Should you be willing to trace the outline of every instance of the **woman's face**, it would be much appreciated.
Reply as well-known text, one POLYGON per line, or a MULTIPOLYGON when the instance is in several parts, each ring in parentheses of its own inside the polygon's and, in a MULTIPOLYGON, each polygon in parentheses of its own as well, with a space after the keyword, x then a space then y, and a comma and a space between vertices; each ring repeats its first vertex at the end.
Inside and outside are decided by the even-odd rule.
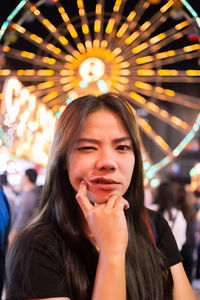
POLYGON ((124 195, 129 186, 133 172, 135 160, 131 139, 129 134, 119 116, 108 109, 104 108, 89 114, 86 120, 85 125, 69 157, 68 171, 70 182, 76 192, 79 188, 80 183, 83 179, 87 183, 88 191, 88 196, 90 201, 97 204, 106 203, 112 194, 124 195))

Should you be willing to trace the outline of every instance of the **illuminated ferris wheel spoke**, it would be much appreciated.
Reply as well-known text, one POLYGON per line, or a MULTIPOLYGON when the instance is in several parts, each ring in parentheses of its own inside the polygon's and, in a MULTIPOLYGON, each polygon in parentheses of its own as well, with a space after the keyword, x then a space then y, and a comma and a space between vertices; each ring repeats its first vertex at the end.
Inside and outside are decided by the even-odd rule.
POLYGON ((112 13, 110 18, 108 21, 105 31, 105 39, 108 43, 109 46, 110 40, 111 42, 116 35, 117 29, 117 28, 121 20, 122 14, 124 7, 125 3, 126 5, 127 0, 116 0, 114 4, 112 13))
POLYGON ((7 56, 12 58, 16 58, 17 57, 19 61, 23 61, 37 66, 42 67, 50 68, 56 70, 60 70, 60 69, 63 65, 59 62, 56 59, 45 56, 40 56, 30 52, 26 51, 22 51, 14 49, 7 47, 0 48, 0 51, 4 52, 2 53, 7 53, 7 56))
MULTIPOLYGON (((149 114, 153 115, 157 118, 168 124, 177 130, 185 134, 187 134, 191 129, 191 128, 187 123, 183 121, 179 118, 173 115, 172 115, 165 110, 161 108, 157 105, 154 103, 150 101, 148 101, 143 97, 134 91, 131 91, 129 94, 130 99, 135 105, 141 107, 139 108, 144 108, 145 106, 145 109, 149 114)), ((127 96, 129 95, 125 92, 123 93, 127 96)))
MULTIPOLYGON (((147 9, 149 7, 150 3, 144 0, 139 0, 133 10, 131 11, 127 17, 125 22, 123 23, 119 29, 116 34, 116 36, 118 39, 118 41, 119 45, 123 47, 126 40, 130 37, 130 39, 128 40, 131 44, 131 39, 135 37, 134 33, 131 33, 134 31, 135 33, 135 28, 136 28, 138 24, 140 19, 143 15, 147 9)), ((114 43, 114 45, 113 48, 115 45, 114 43)))
POLYGON ((145 68, 154 68, 158 66, 158 63, 163 66, 181 61, 185 61, 188 59, 193 59, 199 57, 200 53, 200 45, 198 44, 193 44, 195 45, 187 46, 181 49, 171 50, 154 54, 148 56, 144 56, 139 58, 133 58, 129 60, 131 62, 132 66, 132 67, 136 67, 136 63, 138 68, 141 66, 145 66, 145 68))
MULTIPOLYGON (((151 18, 140 26, 136 23, 138 29, 133 31, 134 28, 129 27, 129 30, 126 32, 130 34, 126 34, 123 38, 122 34, 117 33, 119 34, 115 35, 119 38, 122 37, 120 43, 121 44, 122 44, 123 51, 125 51, 127 47, 137 45, 148 38, 158 27, 164 23, 169 16, 170 11, 169 13, 168 11, 171 6, 173 1, 170 1, 165 5, 151 18)), ((138 14, 137 22, 139 22, 139 18, 141 17, 141 14, 138 10, 136 18, 138 14)), ((149 6, 144 4, 143 8, 145 9, 142 13, 145 13, 145 10, 147 10, 149 6)))
POLYGON ((142 131, 159 147, 164 154, 170 157, 172 156, 172 150, 168 144, 164 141, 162 137, 155 132, 152 128, 145 120, 140 117, 138 117, 138 119, 139 125, 142 131))
POLYGON ((142 81, 136 81, 135 84, 134 91, 145 96, 161 100, 161 101, 165 101, 177 104, 178 105, 196 110, 200 110, 199 98, 192 96, 189 97, 183 94, 173 91, 175 90, 165 89, 164 88, 157 86, 153 86, 142 81))
POLYGON ((65 61, 65 53, 62 52, 61 49, 54 45, 50 43, 45 42, 43 38, 33 33, 27 31, 25 28, 18 24, 15 23, 10 26, 24 39, 25 39, 32 44, 36 45, 38 48, 43 50, 46 52, 50 53, 53 57, 62 60, 60 61, 65 61))
MULTIPOLYGON (((85 46, 87 50, 91 49, 92 47, 92 40, 88 23, 88 19, 86 14, 83 0, 77 0, 77 4, 79 12, 79 14, 81 22, 81 27, 83 35, 85 39, 85 46)), ((79 51, 81 52, 85 52, 85 48, 80 47, 79 51)))
POLYGON ((98 0, 96 5, 95 12, 94 30, 94 37, 93 46, 97 48, 101 47, 100 46, 100 42, 102 41, 103 31, 103 23, 104 5, 104 0, 98 0))
POLYGON ((64 49, 70 53, 72 53, 74 49, 69 43, 69 42, 64 36, 60 34, 56 27, 48 20, 50 19, 45 18, 42 14, 38 8, 29 1, 27 1, 26 5, 32 12, 38 20, 50 33, 62 46, 64 49))

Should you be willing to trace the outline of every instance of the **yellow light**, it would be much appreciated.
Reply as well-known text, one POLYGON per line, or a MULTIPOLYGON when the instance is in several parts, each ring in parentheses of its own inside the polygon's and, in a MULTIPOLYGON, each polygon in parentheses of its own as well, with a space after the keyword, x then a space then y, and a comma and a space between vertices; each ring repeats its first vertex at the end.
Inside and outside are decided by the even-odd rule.
POLYGON ((164 13, 174 4, 174 0, 171 0, 167 2, 160 10, 163 14, 164 13))
POLYGON ((147 107, 155 112, 159 112, 159 107, 153 103, 152 102, 148 102, 147 105, 147 107))
POLYGON ((36 16, 40 15, 40 11, 35 7, 37 6, 32 5, 30 8, 30 9, 36 16))
POLYGON ((94 26, 94 30, 96 33, 100 32, 101 28, 101 24, 100 20, 95 20, 94 26))
POLYGON ((99 2, 97 5, 96 3, 96 14, 99 15, 102 13, 102 6, 99 2))
POLYGON ((52 32, 56 32, 56 27, 47 19, 43 19, 43 21, 42 21, 45 26, 52 32))
POLYGON ((73 38, 76 38, 78 35, 73 25, 72 24, 68 24, 67 27, 70 33, 73 38))
POLYGON ((128 27, 128 24, 127 23, 123 23, 123 24, 118 31, 116 35, 117 35, 118 38, 121 38, 124 34, 128 27))
POLYGON ((128 37, 125 41, 126 44, 131 44, 139 35, 139 33, 140 32, 136 31, 128 37))
POLYGON ((74 59, 73 56, 69 55, 67 55, 66 54, 65 59, 70 62, 74 59))
POLYGON ((184 27, 188 26, 188 21, 184 21, 180 23, 175 26, 176 29, 179 30, 183 29, 184 27))
POLYGON ((186 52, 192 52, 190 51, 200 50, 200 44, 195 44, 193 45, 187 46, 183 48, 183 51, 186 52))
POLYGON ((118 56, 116 57, 115 58, 115 62, 118 63, 122 62, 124 60, 123 56, 118 56))
POLYGON ((150 125, 143 119, 140 119, 139 122, 140 126, 147 132, 153 131, 152 130, 152 129, 150 125))
POLYGON ((43 39, 34 34, 30 34, 30 38, 34 41, 40 44, 43 42, 43 39))
POLYGON ((155 44, 164 39, 166 36, 164 33, 162 33, 150 39, 150 43, 153 44, 155 44))
POLYGON ((12 28, 19 32, 23 34, 26 32, 26 29, 19 25, 15 23, 13 25, 12 23, 12 28))
POLYGON ((140 30, 144 31, 148 29, 151 25, 151 22, 147 21, 141 26, 140 25, 140 30))
POLYGON ((153 56, 145 56, 147 57, 143 57, 136 59, 136 63, 138 64, 142 64, 150 62, 154 60, 153 56))
POLYGON ((64 77, 60 79, 60 83, 63 84, 70 82, 71 82, 75 79, 74 78, 73 76, 67 76, 69 77, 64 77))
POLYGON ((10 47, 6 46, 5 46, 2 48, 3 52, 9 52, 10 51, 10 47))
POLYGON ((101 43, 101 47, 106 48, 108 43, 106 40, 102 40, 101 43))
POLYGON ((175 124, 182 127, 184 126, 185 128, 185 123, 187 128, 187 124, 177 117, 175 116, 171 116, 171 121, 175 124))
POLYGON ((45 63, 51 64, 51 65, 56 63, 56 60, 54 58, 44 57, 43 56, 42 61, 45 63))
POLYGON ((84 45, 82 43, 78 43, 77 46, 77 47, 81 53, 84 53, 86 51, 84 45))
POLYGON ((165 89, 164 92, 167 96, 174 97, 175 96, 175 92, 174 91, 169 89, 165 89))
POLYGON ((163 138, 157 135, 155 136, 155 140, 161 147, 162 148, 167 151, 168 149, 169 151, 169 145, 162 139, 163 138))
POLYGON ((129 94, 131 98, 144 105, 145 103, 146 105, 146 99, 138 94, 134 92, 130 92, 130 94, 129 94))
POLYGON ((29 102, 29 109, 30 111, 34 111, 36 107, 36 96, 34 95, 30 95, 29 102))
POLYGON ((157 71, 160 76, 177 76, 178 75, 178 71, 176 70, 169 70, 161 69, 157 71))
POLYGON ((17 70, 17 75, 19 76, 23 76, 24 74, 24 70, 17 70))
POLYGON ((92 47, 92 42, 90 40, 86 40, 85 45, 87 49, 91 49, 92 47))
POLYGON ((200 70, 187 70, 186 73, 188 76, 200 76, 200 70))
POLYGON ((45 103, 54 99, 58 96, 58 92, 56 91, 52 91, 54 92, 51 92, 43 97, 42 99, 43 103, 44 101, 45 103))
POLYGON ((119 64, 120 69, 121 68, 126 68, 130 66, 130 63, 127 61, 125 61, 119 64))
POLYGON ((142 51, 147 48, 148 48, 148 44, 146 43, 142 43, 144 44, 141 44, 138 46, 132 49, 132 51, 135 55, 136 54, 142 51))
POLYGON ((120 49, 122 48, 117 47, 119 48, 115 48, 112 52, 113 55, 116 56, 120 54, 122 50, 120 49))
POLYGON ((81 0, 77 0, 77 4, 78 8, 83 8, 84 6, 83 5, 83 1, 81 0))
POLYGON ((127 18, 127 19, 130 23, 134 18, 136 16, 136 12, 135 11, 131 11, 127 18))
POLYGON ((49 88, 54 86, 54 82, 52 81, 45 81, 45 82, 38 84, 37 87, 39 89, 44 89, 49 88))
POLYGON ((85 14, 85 12, 83 8, 79 9, 79 14, 80 16, 84 16, 85 14))
POLYGON ((31 69, 27 69, 29 70, 25 70, 24 73, 25 76, 33 76, 35 74, 35 70, 31 69))
POLYGON ((137 71, 137 74, 140 76, 154 76, 155 75, 155 71, 153 70, 147 70, 141 69, 137 71))
POLYGON ((82 30, 84 34, 88 34, 89 33, 89 29, 87 24, 83 24, 82 26, 82 30))
POLYGON ((160 115, 165 118, 168 118, 168 112, 165 110, 160 110, 160 115))
POLYGON ((42 76, 53 76, 54 74, 54 70, 38 70, 37 73, 37 75, 42 76))
POLYGON ((73 70, 64 69, 60 71, 60 75, 63 76, 70 75, 74 75, 74 70, 73 70))
POLYGON ((11 74, 11 71, 8 69, 1 70, 0 68, 0 76, 7 76, 11 74))
POLYGON ((121 0, 116 0, 113 10, 114 12, 118 12, 121 4, 121 0))
POLYGON ((60 35, 59 40, 63 45, 67 45, 68 44, 68 40, 63 36, 61 36, 60 35))
POLYGON ((71 83, 69 83, 63 86, 63 91, 67 92, 68 91, 72 89, 74 85, 71 83))
POLYGON ((56 47, 52 44, 51 45, 50 43, 46 45, 47 49, 48 49, 56 54, 60 54, 61 53, 61 49, 60 49, 56 47))
POLYGON ((21 54, 22 57, 27 57, 25 58, 33 59, 35 56, 35 54, 30 52, 24 51, 22 51, 21 54))
POLYGON ((140 81, 136 81, 135 84, 135 86, 141 89, 148 90, 152 90, 152 86, 151 85, 140 81))
POLYGON ((158 86, 156 86, 155 89, 156 92, 159 93, 163 93, 163 91, 164 89, 158 86))
POLYGON ((110 18, 105 31, 108 35, 109 34, 112 32, 115 21, 115 19, 114 18, 110 18))
POLYGON ((100 41, 97 39, 96 38, 93 42, 94 49, 95 48, 99 48, 100 44, 100 41))

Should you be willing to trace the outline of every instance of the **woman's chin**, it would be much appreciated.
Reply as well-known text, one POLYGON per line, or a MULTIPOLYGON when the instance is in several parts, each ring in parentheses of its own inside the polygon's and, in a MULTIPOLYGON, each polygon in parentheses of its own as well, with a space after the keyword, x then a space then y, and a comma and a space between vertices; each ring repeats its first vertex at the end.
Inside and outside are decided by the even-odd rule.
POLYGON ((103 194, 105 195, 98 195, 96 192, 95 194, 89 191, 88 192, 88 198, 92 204, 93 203, 94 205, 98 205, 107 203, 108 200, 110 195, 106 194, 108 195, 103 194))

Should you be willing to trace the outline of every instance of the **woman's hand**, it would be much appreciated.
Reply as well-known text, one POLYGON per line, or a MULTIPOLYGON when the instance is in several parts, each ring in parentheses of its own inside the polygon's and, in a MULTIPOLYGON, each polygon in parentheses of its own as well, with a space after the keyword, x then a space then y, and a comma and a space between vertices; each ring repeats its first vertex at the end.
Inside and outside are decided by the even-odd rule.
POLYGON ((129 204, 124 198, 120 196, 115 194, 111 196, 106 203, 95 206, 91 204, 87 196, 87 182, 82 181, 79 188, 78 192, 76 196, 78 202, 83 212, 88 225, 90 231, 94 236, 98 247, 100 252, 104 258, 113 258, 118 257, 125 254, 128 242, 128 233, 126 220, 124 210, 129 208, 129 204))

